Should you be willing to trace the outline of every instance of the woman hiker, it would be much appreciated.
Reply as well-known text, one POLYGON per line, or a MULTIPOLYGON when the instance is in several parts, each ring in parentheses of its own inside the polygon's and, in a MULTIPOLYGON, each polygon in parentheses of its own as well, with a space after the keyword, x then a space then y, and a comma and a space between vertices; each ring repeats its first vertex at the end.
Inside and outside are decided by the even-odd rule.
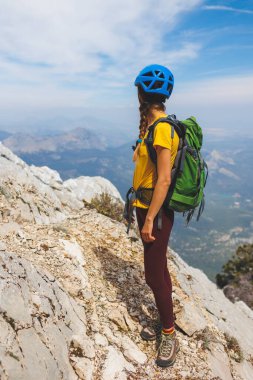
POLYGON ((174 77, 168 68, 158 65, 151 65, 146 67, 140 72, 135 81, 138 91, 140 117, 139 136, 133 156, 135 167, 133 178, 133 190, 144 188, 137 198, 132 201, 132 206, 136 208, 136 215, 139 229, 144 249, 145 280, 153 292, 160 319, 152 322, 152 326, 145 327, 141 332, 141 337, 146 340, 153 340, 160 335, 160 342, 156 362, 157 366, 166 367, 172 365, 176 359, 176 355, 179 350, 179 344, 175 330, 172 297, 172 282, 167 266, 167 259, 166 255, 168 243, 174 219, 174 211, 162 208, 171 180, 171 171, 177 152, 179 140, 176 130, 172 139, 171 134, 171 125, 166 122, 159 122, 155 128, 153 145, 156 151, 157 159, 157 169, 151 160, 144 140, 147 136, 149 127, 160 118, 167 116, 164 103, 171 95, 174 83, 174 77))

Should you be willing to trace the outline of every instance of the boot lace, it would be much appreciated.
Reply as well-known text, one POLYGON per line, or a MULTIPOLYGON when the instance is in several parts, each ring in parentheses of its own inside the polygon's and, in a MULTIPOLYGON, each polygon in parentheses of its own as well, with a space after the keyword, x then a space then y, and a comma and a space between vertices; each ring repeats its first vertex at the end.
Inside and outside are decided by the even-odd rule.
POLYGON ((173 345, 173 339, 169 336, 165 336, 167 335, 162 334, 161 339, 160 350, 160 354, 163 356, 169 356, 171 352, 173 345))

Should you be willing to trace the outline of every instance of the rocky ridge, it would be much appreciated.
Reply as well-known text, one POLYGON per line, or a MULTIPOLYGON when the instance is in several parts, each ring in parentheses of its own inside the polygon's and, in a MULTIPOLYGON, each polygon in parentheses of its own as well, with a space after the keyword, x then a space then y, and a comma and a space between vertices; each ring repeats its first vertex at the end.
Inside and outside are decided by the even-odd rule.
POLYGON ((0 171, 1 175, 0 184, 0 192, 2 196, 2 201, 1 208, 2 218, 6 217, 16 221, 26 221, 45 224, 59 222, 67 218, 69 214, 74 210, 79 210, 83 208, 83 200, 89 202, 92 196, 106 192, 112 195, 112 197, 123 202, 118 190, 108 180, 101 177, 81 177, 65 181, 62 180, 58 172, 47 167, 37 167, 28 165, 14 154, 0 142, 0 171))
POLYGON ((0 274, 1 278, 0 293, 0 378, 4 380, 32 379, 139 380, 185 379, 192 380, 249 380, 253 378, 253 312, 241 301, 234 304, 199 270, 189 266, 174 252, 168 249, 168 266, 172 276, 174 310, 181 349, 172 368, 161 369, 154 364, 158 342, 146 342, 141 340, 139 332, 157 313, 152 293, 145 283, 141 241, 133 233, 128 237, 124 225, 98 213, 93 209, 85 208, 74 192, 66 190, 55 176, 49 182, 41 179, 41 169, 31 168, 0 144, 0 274))

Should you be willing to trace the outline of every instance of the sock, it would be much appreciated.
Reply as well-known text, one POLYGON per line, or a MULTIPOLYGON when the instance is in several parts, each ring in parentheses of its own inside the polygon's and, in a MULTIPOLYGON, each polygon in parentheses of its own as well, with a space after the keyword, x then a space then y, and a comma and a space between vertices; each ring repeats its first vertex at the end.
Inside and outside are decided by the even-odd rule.
POLYGON ((175 330, 174 326, 170 328, 164 328, 162 329, 162 333, 166 335, 169 334, 173 334, 175 330))

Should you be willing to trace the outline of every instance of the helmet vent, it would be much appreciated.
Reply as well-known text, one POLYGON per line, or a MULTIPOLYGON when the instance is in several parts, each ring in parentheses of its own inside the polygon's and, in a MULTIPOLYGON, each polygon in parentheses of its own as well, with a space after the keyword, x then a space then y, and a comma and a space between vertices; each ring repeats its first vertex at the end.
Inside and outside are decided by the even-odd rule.
POLYGON ((170 94, 172 92, 173 86, 170 84, 168 84, 167 90, 170 94))
POLYGON ((154 89, 161 89, 164 83, 163 81, 156 81, 152 87, 154 89))
POLYGON ((155 71, 155 73, 159 78, 164 79, 165 77, 163 72, 159 71, 155 71))
POLYGON ((153 73, 152 72, 148 72, 141 75, 146 76, 153 77, 153 73))
POLYGON ((145 86, 147 86, 148 87, 151 83, 153 81, 144 81, 143 84, 144 82, 145 86))

